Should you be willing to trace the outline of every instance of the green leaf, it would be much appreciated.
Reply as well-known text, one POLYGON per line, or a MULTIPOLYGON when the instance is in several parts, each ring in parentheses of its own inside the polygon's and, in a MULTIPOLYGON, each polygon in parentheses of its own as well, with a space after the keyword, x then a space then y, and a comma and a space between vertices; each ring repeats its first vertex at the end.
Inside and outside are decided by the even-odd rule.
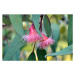
POLYGON ((8 15, 4 15, 2 16, 3 18, 3 23, 7 24, 5 25, 10 25, 11 23, 11 22, 8 15))
MULTIPOLYGON (((9 60, 19 60, 20 58, 20 49, 18 50, 11 56, 9 60)), ((10 47, 9 47, 7 43, 6 45, 3 52, 3 56, 5 56, 6 53, 10 47)), ((11 43, 10 44, 11 46, 11 43)))
POLYGON ((8 59, 11 61, 19 61, 20 59, 20 49, 16 51, 13 55, 14 56, 12 56, 8 59))
POLYGON ((56 42, 50 47, 52 48, 52 52, 56 52, 57 42, 56 42))
POLYGON ((55 42, 51 47, 53 52, 55 52, 56 51, 57 43, 59 37, 60 29, 58 25, 53 23, 51 24, 52 32, 52 36, 55 41, 55 42))
POLYGON ((57 24, 52 23, 51 25, 52 31, 52 36, 56 43, 57 39, 58 41, 60 30, 59 25, 57 24))
POLYGON ((28 18, 28 17, 24 15, 22 16, 23 20, 24 21, 25 21, 33 23, 33 21, 28 18))
POLYGON ((46 55, 45 57, 49 56, 53 56, 62 55, 72 54, 73 52, 73 45, 71 45, 63 49, 62 50, 55 53, 49 54, 51 55, 46 55))
POLYGON ((69 15, 69 20, 68 33, 68 46, 72 44, 73 44, 73 15, 69 15))
POLYGON ((3 51, 3 55, 4 57, 6 53, 9 48, 9 46, 10 45, 6 44, 3 51))
POLYGON ((50 37, 51 35, 51 24, 49 19, 47 15, 44 15, 44 25, 45 31, 47 35, 47 37, 50 37))
POLYGON ((42 37, 39 29, 39 23, 40 15, 32 15, 32 20, 34 23, 36 30, 41 37, 42 37))
POLYGON ((21 41, 21 37, 18 35, 16 35, 13 41, 14 42, 12 42, 10 47, 5 55, 3 60, 9 60, 10 57, 18 50, 23 46, 25 45, 25 41, 24 43, 22 39, 21 41))
POLYGON ((41 60, 46 61, 45 54, 46 56, 46 51, 47 50, 43 49, 38 48, 37 51, 38 60, 43 61, 41 60))
POLYGON ((14 28, 17 33, 22 37, 24 34, 24 32, 22 22, 22 16, 20 15, 9 15, 9 17, 14 28))
POLYGON ((31 61, 36 61, 36 57, 34 52, 33 52, 29 55, 28 60, 31 61))

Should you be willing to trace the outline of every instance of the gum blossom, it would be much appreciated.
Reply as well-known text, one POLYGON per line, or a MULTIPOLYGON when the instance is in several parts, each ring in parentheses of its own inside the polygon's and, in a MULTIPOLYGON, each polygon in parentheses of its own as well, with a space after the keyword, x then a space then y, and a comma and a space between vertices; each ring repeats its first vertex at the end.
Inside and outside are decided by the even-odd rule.
POLYGON ((52 45, 55 41, 51 38, 53 37, 49 37, 49 38, 46 36, 41 32, 42 38, 41 42, 39 42, 38 47, 43 48, 48 47, 46 46, 52 45))
POLYGON ((29 30, 29 32, 30 30, 29 35, 24 35, 22 39, 24 39, 24 41, 28 41, 26 42, 31 43, 39 41, 42 39, 37 32, 35 28, 34 24, 33 22, 29 30))

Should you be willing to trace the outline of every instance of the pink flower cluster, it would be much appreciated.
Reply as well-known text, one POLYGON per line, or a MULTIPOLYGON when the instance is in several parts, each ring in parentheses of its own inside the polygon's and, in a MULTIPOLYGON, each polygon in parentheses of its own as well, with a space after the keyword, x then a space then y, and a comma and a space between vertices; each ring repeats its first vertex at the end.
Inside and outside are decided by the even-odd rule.
POLYGON ((29 35, 27 35, 23 36, 24 40, 28 42, 28 43, 32 43, 35 42, 40 41, 41 38, 37 32, 34 26, 34 24, 33 22, 29 30, 29 32, 30 30, 29 35))
POLYGON ((28 41, 26 42, 31 43, 35 42, 40 41, 38 45, 38 47, 43 48, 47 47, 48 46, 53 44, 54 42, 54 41, 51 37, 49 38, 42 33, 44 32, 41 32, 42 38, 40 37, 35 28, 34 24, 33 22, 29 30, 29 32, 30 30, 29 35, 24 35, 23 37, 24 41, 28 41))
POLYGON ((41 31, 42 39, 39 43, 38 45, 40 48, 44 48, 48 46, 53 44, 54 43, 54 39, 53 41, 52 37, 49 37, 48 39, 47 35, 46 37, 41 31))

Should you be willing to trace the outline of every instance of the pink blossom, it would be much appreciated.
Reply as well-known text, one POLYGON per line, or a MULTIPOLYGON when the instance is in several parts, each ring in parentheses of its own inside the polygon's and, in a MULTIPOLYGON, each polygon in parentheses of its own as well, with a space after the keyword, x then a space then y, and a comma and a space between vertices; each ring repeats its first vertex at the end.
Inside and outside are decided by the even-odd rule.
POLYGON ((46 36, 41 32, 42 38, 41 43, 40 41, 38 45, 40 48, 44 48, 48 46, 53 44, 54 43, 54 39, 53 41, 52 37, 49 37, 49 38, 46 36))
POLYGON ((41 38, 37 32, 35 28, 34 24, 33 22, 29 30, 29 32, 30 30, 29 35, 24 35, 23 37, 25 42, 26 41, 29 43, 36 42, 40 40, 41 40, 41 38))

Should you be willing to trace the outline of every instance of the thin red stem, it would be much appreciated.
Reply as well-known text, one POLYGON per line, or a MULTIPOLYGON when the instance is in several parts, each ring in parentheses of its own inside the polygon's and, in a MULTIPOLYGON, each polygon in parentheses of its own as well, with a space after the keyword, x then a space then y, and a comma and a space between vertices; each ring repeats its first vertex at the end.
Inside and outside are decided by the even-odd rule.
POLYGON ((41 15, 40 18, 39 25, 40 23, 40 28, 39 28, 41 32, 42 30, 42 25, 43 15, 41 15))

